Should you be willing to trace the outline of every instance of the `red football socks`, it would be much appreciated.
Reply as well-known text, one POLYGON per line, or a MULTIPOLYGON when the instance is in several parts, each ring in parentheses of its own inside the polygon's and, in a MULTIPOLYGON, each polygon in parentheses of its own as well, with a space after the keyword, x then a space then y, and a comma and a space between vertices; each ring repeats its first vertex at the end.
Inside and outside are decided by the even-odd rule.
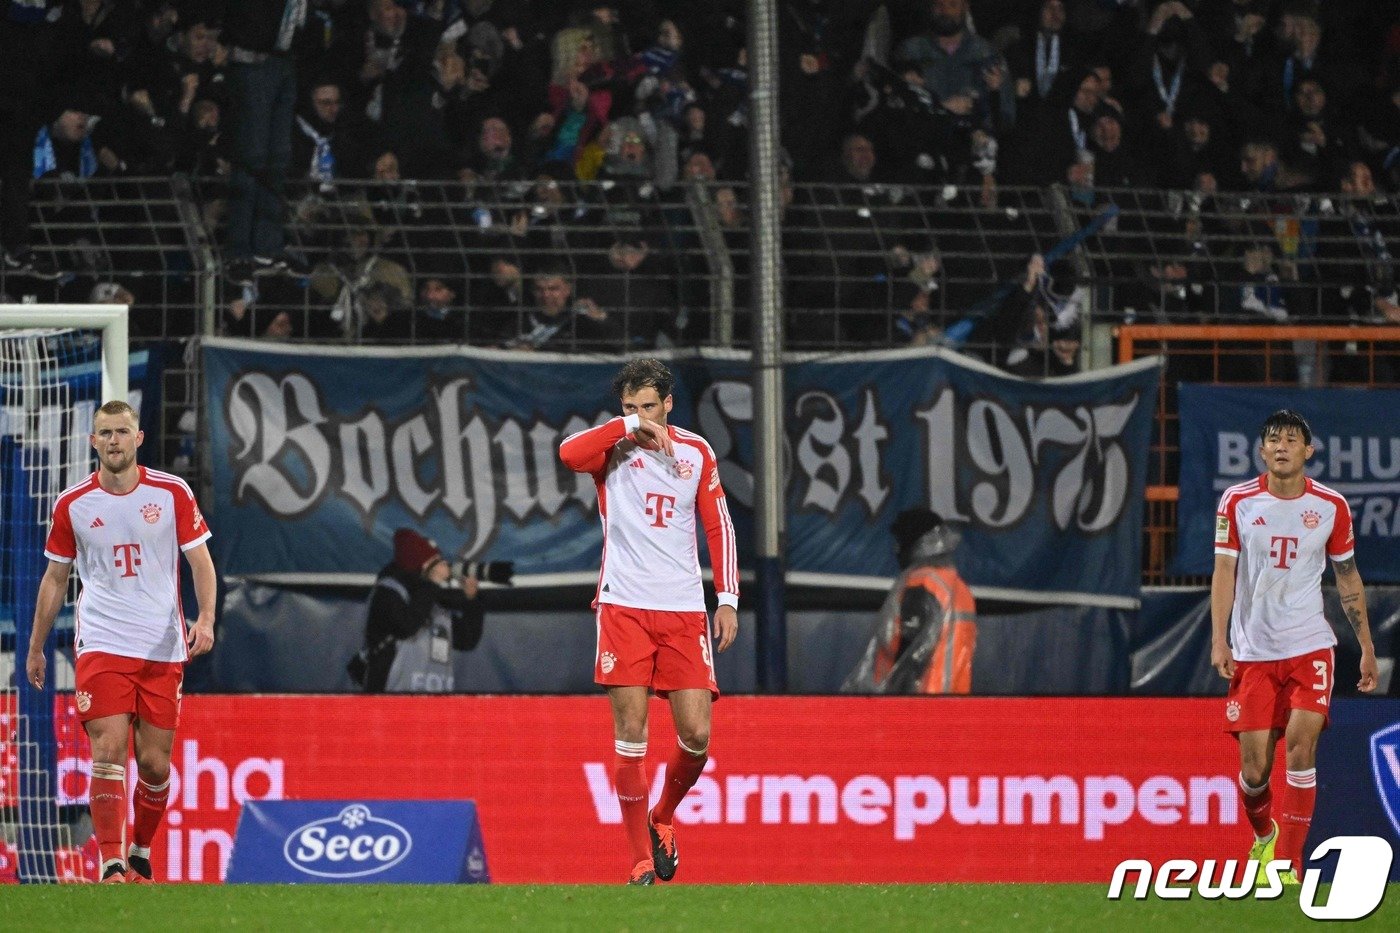
POLYGON ((1254 787, 1248 784, 1241 773, 1238 782, 1241 801, 1244 811, 1257 839, 1267 838, 1272 833, 1271 816, 1272 796, 1270 784, 1267 779, 1261 787, 1254 787))
POLYGON ((168 777, 163 783, 155 788, 138 779, 133 796, 135 814, 133 840, 135 845, 142 848, 149 848, 165 812, 169 796, 170 782, 168 777))
POLYGON ((645 773, 645 743, 627 743, 617 742, 618 753, 615 758, 615 784, 623 822, 633 857, 633 864, 651 858, 651 846, 647 823, 648 800, 645 773), (627 746, 627 754, 623 753, 623 746, 627 746))
POLYGON ((119 764, 93 762, 90 786, 90 812, 103 866, 112 860, 125 861, 126 804, 125 795, 125 769, 119 764))
POLYGON ((1288 859, 1300 874, 1303 860, 1303 850, 1314 810, 1316 791, 1316 768, 1297 771, 1289 770, 1286 775, 1287 781, 1281 803, 1279 838, 1275 850, 1277 859, 1288 859))
POLYGON ((701 750, 698 755, 678 741, 668 768, 661 798, 652 816, 657 823, 668 824, 673 823, 674 811, 686 794, 694 785, 702 773, 707 760, 706 750, 701 750))

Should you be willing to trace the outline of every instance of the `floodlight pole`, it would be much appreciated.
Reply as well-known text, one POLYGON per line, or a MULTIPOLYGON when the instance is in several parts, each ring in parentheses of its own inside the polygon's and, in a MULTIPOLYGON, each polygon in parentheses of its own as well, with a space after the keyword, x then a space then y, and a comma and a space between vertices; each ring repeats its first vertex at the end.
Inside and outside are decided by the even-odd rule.
POLYGON ((785 610, 785 559, 783 457, 785 448, 782 355, 784 338, 781 282, 780 153, 777 113, 778 91, 776 5, 770 0, 750 0, 748 32, 751 214, 753 267, 751 303, 754 313, 752 378, 754 402, 754 507, 756 546, 756 653, 758 690, 768 693, 786 692, 787 682, 785 610))

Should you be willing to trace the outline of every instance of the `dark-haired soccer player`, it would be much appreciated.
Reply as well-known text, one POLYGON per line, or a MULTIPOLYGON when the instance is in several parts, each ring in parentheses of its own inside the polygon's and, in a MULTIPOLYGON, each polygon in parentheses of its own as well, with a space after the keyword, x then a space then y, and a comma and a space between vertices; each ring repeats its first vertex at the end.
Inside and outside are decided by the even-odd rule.
POLYGON ((1263 422, 1259 448, 1268 472, 1224 491, 1215 523, 1215 567, 1211 586, 1212 666, 1231 682, 1225 706, 1225 731, 1236 734, 1241 758, 1240 788, 1243 805, 1256 838, 1249 856, 1263 866, 1275 858, 1288 860, 1294 867, 1284 874, 1285 883, 1297 883, 1315 800, 1317 742, 1327 723, 1334 675, 1333 633, 1324 616, 1320 581, 1326 558, 1331 558, 1343 609, 1362 648, 1359 689, 1367 693, 1375 688, 1378 671, 1367 615, 1363 584, 1355 565, 1353 528, 1348 504, 1340 494, 1306 477, 1304 467, 1314 452, 1310 427, 1298 413, 1280 409, 1263 422), (1286 785, 1273 818, 1270 780, 1278 738, 1286 738, 1286 785))
POLYGON ((714 620, 718 651, 730 647, 737 634, 738 573, 734 534, 712 448, 702 437, 666 423, 673 404, 671 372, 657 359, 635 359, 624 365, 612 383, 624 415, 563 440, 559 457, 572 470, 594 476, 604 531, 604 548, 595 605, 598 631, 594 680, 608 689, 615 730, 615 781, 633 864, 628 883, 646 885, 673 878, 679 860, 672 821, 675 809, 703 771, 709 746, 712 702, 718 698, 696 541, 697 518, 704 527, 713 566, 718 605, 714 620), (660 802, 648 813, 646 771, 648 689, 669 700, 678 737, 660 802))

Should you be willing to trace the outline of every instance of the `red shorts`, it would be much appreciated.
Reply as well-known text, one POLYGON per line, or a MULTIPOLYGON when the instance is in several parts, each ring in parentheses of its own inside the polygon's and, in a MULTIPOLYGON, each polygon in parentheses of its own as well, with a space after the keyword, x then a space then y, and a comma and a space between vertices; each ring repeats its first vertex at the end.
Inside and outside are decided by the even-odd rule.
POLYGON ((112 715, 129 714, 160 729, 174 730, 178 722, 184 664, 126 657, 90 650, 78 656, 75 668, 76 704, 80 720, 84 722, 112 715))
POLYGON ((1238 661, 1229 689, 1225 706, 1225 731, 1232 733, 1286 728, 1291 710, 1298 709, 1319 713, 1326 719, 1330 718, 1330 698, 1333 685, 1334 662, 1332 649, 1325 648, 1292 658, 1274 661, 1238 661))
POLYGON ((597 649, 595 657, 595 683, 606 686, 644 686, 652 688, 658 696, 665 697, 674 689, 708 689, 716 700, 719 696, 713 665, 707 614, 703 611, 684 612, 640 609, 603 603, 597 606, 597 649))

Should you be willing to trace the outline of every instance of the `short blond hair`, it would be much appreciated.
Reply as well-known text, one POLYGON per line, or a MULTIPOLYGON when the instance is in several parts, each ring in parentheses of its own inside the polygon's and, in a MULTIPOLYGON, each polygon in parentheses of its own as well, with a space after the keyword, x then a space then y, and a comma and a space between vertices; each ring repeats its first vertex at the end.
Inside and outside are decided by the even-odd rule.
POLYGON ((106 402, 97 409, 93 417, 93 423, 95 428, 96 417, 103 414, 108 415, 126 415, 130 417, 133 423, 139 427, 139 415, 133 406, 122 400, 112 400, 106 402))

